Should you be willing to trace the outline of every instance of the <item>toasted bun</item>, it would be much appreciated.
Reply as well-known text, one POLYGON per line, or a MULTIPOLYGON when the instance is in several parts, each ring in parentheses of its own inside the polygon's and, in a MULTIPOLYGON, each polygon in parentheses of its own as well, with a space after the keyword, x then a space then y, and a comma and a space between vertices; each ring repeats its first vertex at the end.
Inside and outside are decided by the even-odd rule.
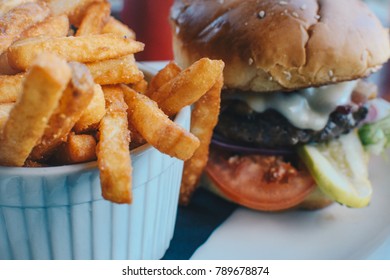
POLYGON ((174 53, 176 61, 184 68, 201 57, 209 57, 215 59, 222 59, 225 63, 225 85, 230 88, 257 91, 272 91, 284 89, 294 89, 312 86, 317 86, 364 77, 377 70, 390 57, 389 33, 364 3, 358 0, 288 0, 282 1, 260 0, 221 0, 217 1, 199 0, 176 0, 171 10, 171 20, 173 31, 174 53))

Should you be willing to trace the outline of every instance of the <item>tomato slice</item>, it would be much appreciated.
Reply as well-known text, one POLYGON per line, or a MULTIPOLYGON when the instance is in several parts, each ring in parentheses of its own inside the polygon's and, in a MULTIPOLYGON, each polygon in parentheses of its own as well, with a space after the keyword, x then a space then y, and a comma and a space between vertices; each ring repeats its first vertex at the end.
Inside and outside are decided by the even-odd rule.
POLYGON ((315 183, 312 177, 304 167, 298 169, 285 162, 282 157, 278 156, 248 155, 236 155, 219 150, 211 149, 208 164, 206 168, 206 173, 214 185, 222 195, 236 203, 252 209, 267 211, 276 211, 288 209, 298 205, 315 189, 315 183))

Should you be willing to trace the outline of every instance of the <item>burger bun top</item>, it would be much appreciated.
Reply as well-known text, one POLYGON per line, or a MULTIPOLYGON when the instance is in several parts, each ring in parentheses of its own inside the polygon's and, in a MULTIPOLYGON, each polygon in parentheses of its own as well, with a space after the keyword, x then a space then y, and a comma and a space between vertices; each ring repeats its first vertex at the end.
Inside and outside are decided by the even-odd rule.
POLYGON ((213 59, 222 59, 225 63, 224 78, 226 87, 257 92, 268 92, 282 90, 291 90, 313 86, 318 86, 365 77, 380 68, 390 57, 389 32, 361 0, 287 0, 283 1, 261 0, 221 0, 217 1, 201 0, 175 0, 171 13, 171 20, 175 60, 184 68, 203 56, 213 59))

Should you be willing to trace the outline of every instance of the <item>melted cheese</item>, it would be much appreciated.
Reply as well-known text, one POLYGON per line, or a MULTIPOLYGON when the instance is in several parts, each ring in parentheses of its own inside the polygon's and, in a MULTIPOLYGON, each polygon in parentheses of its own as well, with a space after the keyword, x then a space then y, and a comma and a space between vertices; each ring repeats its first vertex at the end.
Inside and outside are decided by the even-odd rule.
POLYGON ((315 88, 309 88, 290 93, 260 94, 245 94, 239 98, 243 100, 255 111, 261 113, 268 109, 274 109, 284 116, 295 126, 302 129, 310 129, 318 131, 323 129, 327 124, 330 114, 334 111, 337 106, 349 104, 352 92, 356 85, 357 81, 353 81, 315 88))

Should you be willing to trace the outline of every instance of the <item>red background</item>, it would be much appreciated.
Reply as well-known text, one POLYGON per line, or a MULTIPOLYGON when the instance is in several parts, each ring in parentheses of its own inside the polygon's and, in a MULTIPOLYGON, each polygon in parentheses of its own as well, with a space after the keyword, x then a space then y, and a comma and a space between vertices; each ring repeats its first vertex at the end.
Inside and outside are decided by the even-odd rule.
POLYGON ((173 58, 172 49, 172 40, 171 29, 169 23, 169 10, 174 0, 124 0, 124 8, 121 15, 121 20, 133 29, 136 33, 138 41, 145 43, 145 50, 135 56, 138 61, 163 60, 169 60, 173 58))

